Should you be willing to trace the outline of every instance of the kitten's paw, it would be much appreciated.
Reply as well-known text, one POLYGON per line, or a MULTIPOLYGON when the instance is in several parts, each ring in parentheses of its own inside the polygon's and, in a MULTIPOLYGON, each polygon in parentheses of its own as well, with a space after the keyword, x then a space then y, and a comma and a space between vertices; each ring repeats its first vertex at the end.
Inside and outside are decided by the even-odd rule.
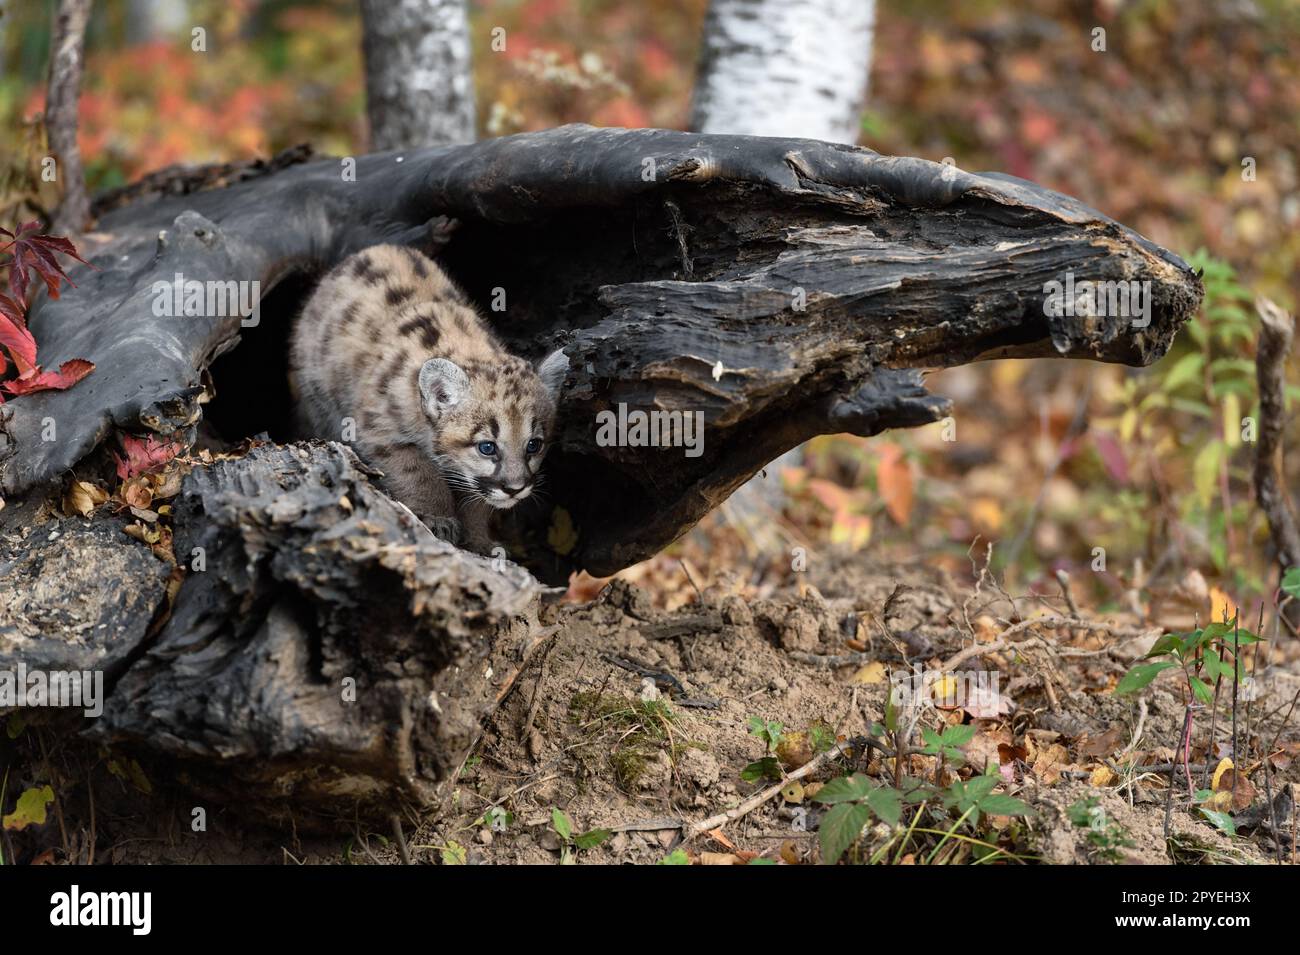
POLYGON ((464 529, 460 521, 454 517, 440 516, 426 516, 421 519, 436 537, 454 545, 460 546, 464 537, 464 529))

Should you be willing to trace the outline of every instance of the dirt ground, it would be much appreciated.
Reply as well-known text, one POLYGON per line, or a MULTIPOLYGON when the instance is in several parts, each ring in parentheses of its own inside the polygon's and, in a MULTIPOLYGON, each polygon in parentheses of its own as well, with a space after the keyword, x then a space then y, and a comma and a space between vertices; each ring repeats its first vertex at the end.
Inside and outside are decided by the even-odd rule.
MULTIPOLYGON (((1174 790, 1166 839, 1167 772, 1141 768, 1174 760, 1185 713, 1177 682, 1166 672, 1138 697, 1113 696, 1114 683, 1149 647, 1155 635, 1120 617, 1094 618, 1095 627, 1028 626, 1005 636, 1015 619, 1066 611, 1057 600, 1009 599, 987 580, 979 589, 964 588, 927 567, 857 566, 801 581, 762 600, 746 599, 715 586, 673 613, 655 609, 645 591, 615 580, 588 603, 549 605, 542 619, 561 628, 499 710, 447 795, 441 811, 403 825, 409 858, 416 863, 518 864, 678 862, 736 864, 759 858, 792 864, 819 861, 818 826, 827 807, 811 798, 820 782, 854 771, 892 783, 893 759, 861 744, 864 735, 880 742, 890 676, 907 665, 935 666, 968 649, 958 668, 995 671, 994 691, 952 708, 922 707, 918 723, 937 730, 964 722, 975 728, 960 761, 910 754, 904 774, 946 785, 987 768, 1001 777, 999 790, 1025 801, 1033 812, 1023 819, 984 814, 943 841, 956 816, 933 801, 904 808, 903 822, 916 830, 905 844, 884 825, 869 826, 846 860, 866 860, 1017 863, 1256 863, 1290 859, 1297 729, 1282 725, 1300 681, 1280 651, 1261 659, 1239 730, 1249 760, 1241 785, 1254 795, 1237 815, 1241 833, 1229 838, 1192 807, 1182 779, 1174 790), (681 831, 781 783, 744 778, 745 768, 769 754, 751 723, 779 722, 778 760, 792 773, 835 740, 854 744, 840 757, 819 756, 819 770, 718 828, 683 842, 681 831), (1266 821, 1266 786, 1283 821, 1275 838, 1266 821), (970 648, 999 639, 1025 643, 1014 649, 978 653, 970 648), (1279 734, 1267 775, 1256 755, 1279 734), (567 840, 556 831, 557 808, 571 827, 567 840)), ((402 859, 393 832, 365 832, 324 840, 283 831, 237 828, 218 817, 200 847, 185 834, 122 817, 112 833, 110 856, 120 862, 398 863, 402 859)), ((1220 720, 1213 763, 1228 752, 1232 729, 1220 720)), ((1188 755, 1200 789, 1205 747, 1196 744, 1188 755)))

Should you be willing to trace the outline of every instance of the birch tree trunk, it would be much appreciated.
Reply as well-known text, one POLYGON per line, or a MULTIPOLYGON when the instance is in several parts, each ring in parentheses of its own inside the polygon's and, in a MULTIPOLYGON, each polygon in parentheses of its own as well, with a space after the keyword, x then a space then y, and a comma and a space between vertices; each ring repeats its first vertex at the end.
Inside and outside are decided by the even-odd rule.
POLYGON ((469 142, 475 140, 475 109, 468 16, 466 0, 361 0, 368 114, 372 150, 384 150, 469 142))
POLYGON ((856 142, 867 87, 876 0, 712 0, 705 23, 691 125, 699 132, 753 135, 806 137, 850 144, 856 142))
POLYGON ((90 206, 77 139, 77 116, 79 93, 84 67, 84 37, 90 14, 91 0, 59 0, 52 39, 49 81, 45 120, 50 149, 56 160, 57 173, 63 187, 63 198, 53 217, 52 232, 59 234, 77 233, 83 230, 90 216, 90 206))
MULTIPOLYGON (((856 142, 867 89, 876 0, 712 0, 704 27, 691 124, 696 131, 727 134, 804 137, 851 144, 856 142)), ((780 509, 785 498, 780 479, 781 469, 801 463, 801 448, 785 452, 734 494, 726 506, 729 517, 765 540, 776 535, 769 517, 780 509)))

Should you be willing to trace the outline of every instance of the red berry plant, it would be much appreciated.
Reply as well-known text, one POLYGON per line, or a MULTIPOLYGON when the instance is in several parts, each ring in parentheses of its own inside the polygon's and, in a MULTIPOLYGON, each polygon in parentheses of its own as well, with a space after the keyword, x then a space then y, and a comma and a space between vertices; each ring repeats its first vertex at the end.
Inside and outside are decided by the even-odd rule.
POLYGON ((72 242, 64 237, 38 234, 39 222, 33 221, 18 226, 16 234, 0 226, 0 255, 9 254, 8 269, 8 293, 0 292, 0 401, 38 391, 67 389, 88 375, 95 367, 92 362, 79 358, 63 362, 57 371, 43 371, 37 361, 37 343, 27 326, 26 315, 41 281, 52 298, 58 298, 62 282, 73 285, 56 257, 61 253, 89 266, 78 254, 72 242))

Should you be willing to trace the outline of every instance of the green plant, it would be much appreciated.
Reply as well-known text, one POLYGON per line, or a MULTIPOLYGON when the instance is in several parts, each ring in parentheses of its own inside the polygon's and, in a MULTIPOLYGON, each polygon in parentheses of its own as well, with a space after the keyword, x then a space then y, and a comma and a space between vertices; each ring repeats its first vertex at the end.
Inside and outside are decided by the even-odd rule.
POLYGON ((574 833, 571 821, 563 811, 558 808, 552 807, 552 827, 561 840, 561 864, 572 864, 578 851, 588 850, 599 845, 612 836, 612 830, 599 828, 578 834, 574 833))
POLYGON ((1235 623, 1221 622, 1187 633, 1169 633, 1159 638, 1143 658, 1155 662, 1139 664, 1130 669, 1116 686, 1114 693, 1119 696, 1134 693, 1148 686, 1161 671, 1181 666, 1189 697, 1207 705, 1213 705, 1215 693, 1207 679, 1216 682, 1226 675, 1238 683, 1244 678, 1244 668, 1239 658, 1239 647, 1259 642, 1259 637, 1247 630, 1242 629, 1235 623), (1232 663, 1225 660, 1231 653, 1232 663))
POLYGON ((945 761, 960 766, 966 761, 961 748, 966 745, 973 739, 976 729, 973 725, 951 725, 944 728, 941 733, 922 726, 921 731, 926 744, 919 752, 924 755, 939 756, 945 761))
POLYGON ((1089 845, 1091 857, 1110 863, 1118 863, 1123 859, 1122 849, 1132 847, 1134 843, 1123 826, 1107 816, 1097 797, 1089 796, 1075 802, 1067 810, 1069 820, 1075 827, 1086 829, 1085 837, 1089 845))
POLYGON ((898 827, 904 795, 896 788, 880 786, 859 772, 851 776, 835 778, 826 783, 813 797, 815 801, 829 805, 830 809, 823 816, 818 830, 822 862, 834 865, 857 840, 863 828, 873 816, 892 827, 898 827))
POLYGON ((748 732, 764 743, 766 756, 745 766, 740 773, 742 781, 754 783, 765 779, 778 780, 782 778, 782 772, 779 760, 773 755, 783 736, 784 728, 780 722, 764 720, 758 717, 750 717, 748 721, 748 732))

